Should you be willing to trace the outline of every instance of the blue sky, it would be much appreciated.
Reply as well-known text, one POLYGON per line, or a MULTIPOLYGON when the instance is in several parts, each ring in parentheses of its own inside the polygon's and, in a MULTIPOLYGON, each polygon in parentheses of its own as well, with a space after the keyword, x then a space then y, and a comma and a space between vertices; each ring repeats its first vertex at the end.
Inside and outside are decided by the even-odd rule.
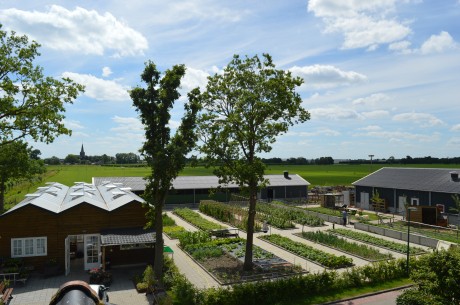
MULTIPOLYGON (((95 155, 137 152, 143 141, 143 128, 126 91, 138 84, 146 60, 153 60, 162 71, 176 64, 185 64, 188 70, 183 82, 182 95, 198 85, 204 88, 207 76, 220 72, 235 54, 250 55, 270 53, 277 66, 303 78, 306 82, 298 91, 303 99, 303 105, 311 114, 311 120, 291 128, 289 132, 279 137, 271 153, 262 157, 304 157, 308 159, 330 156, 335 159, 358 158, 367 159, 370 153, 376 159, 411 156, 453 157, 460 156, 460 0, 377 0, 369 1, 355 0, 223 1, 201 0, 177 1, 77 1, 20 1, 0 1, 0 20, 4 29, 27 35, 42 44, 37 62, 45 69, 45 74, 55 77, 69 77, 85 85, 87 91, 66 109, 66 125, 74 131, 72 137, 61 136, 52 144, 31 143, 46 157, 78 154, 83 142, 87 155, 95 155)), ((177 102, 170 125, 174 128, 180 119, 183 99, 177 102)))

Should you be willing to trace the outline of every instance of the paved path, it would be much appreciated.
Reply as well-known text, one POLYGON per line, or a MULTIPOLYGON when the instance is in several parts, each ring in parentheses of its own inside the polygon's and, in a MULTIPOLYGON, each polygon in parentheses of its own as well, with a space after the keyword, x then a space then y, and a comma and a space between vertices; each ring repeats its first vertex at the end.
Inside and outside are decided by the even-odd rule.
POLYGON ((367 304, 378 305, 396 305, 396 300, 399 295, 403 293, 403 289, 397 290, 378 294, 344 301, 338 302, 329 303, 326 305, 363 305, 367 304))
MULTIPOLYGON (((19 284, 14 287, 13 294, 13 298, 9 304, 12 305, 47 305, 58 290, 61 285, 68 281, 75 280, 82 280, 88 282, 89 276, 85 271, 75 271, 67 276, 58 276, 46 278, 39 274, 33 274, 25 285, 19 284)), ((142 272, 146 267, 137 267, 113 268, 111 271, 113 275, 113 282, 108 293, 110 302, 119 305, 127 304, 144 305, 151 304, 151 295, 147 296, 143 293, 137 293, 132 280, 133 276, 142 272)))

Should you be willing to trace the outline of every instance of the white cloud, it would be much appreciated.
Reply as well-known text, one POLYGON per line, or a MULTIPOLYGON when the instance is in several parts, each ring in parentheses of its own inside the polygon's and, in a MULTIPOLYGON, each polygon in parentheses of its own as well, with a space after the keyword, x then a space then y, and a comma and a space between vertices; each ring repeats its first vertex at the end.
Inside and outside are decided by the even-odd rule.
POLYGON ((411 123, 415 123, 423 127, 430 127, 438 125, 444 125, 443 121, 430 114, 426 113, 404 113, 393 116, 393 120, 396 121, 406 122, 411 123))
POLYGON ((318 128, 317 130, 309 132, 289 132, 285 135, 288 136, 297 136, 304 137, 323 136, 339 136, 341 133, 338 131, 332 129, 326 128, 318 128))
POLYGON ((395 6, 396 0, 376 0, 372 1, 352 0, 310 0, 308 4, 308 11, 313 12, 316 17, 321 17, 326 26, 325 31, 341 33, 344 37, 344 41, 342 46, 344 49, 361 48, 366 48, 370 51, 377 49, 379 45, 401 41, 411 33, 411 29, 404 23, 399 21, 393 17, 387 16, 395 12, 395 6))
POLYGON ((206 72, 201 70, 188 67, 187 67, 185 76, 183 78, 181 82, 181 87, 187 92, 197 87, 204 89, 207 83, 207 78, 210 74, 206 72))
POLYGON ((324 108, 318 108, 310 109, 309 111, 311 114, 311 118, 314 119, 326 119, 339 120, 358 119, 362 119, 363 117, 358 113, 355 110, 347 108, 343 108, 335 106, 336 107, 324 108))
POLYGON ((427 40, 423 43, 420 49, 420 50, 422 54, 439 53, 447 50, 456 48, 458 46, 457 45, 450 34, 447 32, 443 31, 438 35, 433 35, 427 40))
POLYGON ((410 49, 411 42, 410 42, 406 40, 402 40, 404 41, 400 41, 393 43, 391 43, 388 48, 390 50, 398 53, 405 54, 409 54, 414 52, 412 51, 414 50, 410 49))
POLYGON ((79 121, 64 119, 64 125, 72 130, 79 129, 84 129, 84 127, 79 121))
POLYGON ((84 95, 97 100, 104 101, 126 101, 131 99, 127 91, 127 89, 118 83, 108 80, 104 80, 88 74, 81 74, 70 72, 63 73, 63 77, 67 77, 73 80, 78 83, 85 85, 85 90, 84 95))
POLYGON ((458 146, 460 147, 460 138, 456 137, 449 139, 448 143, 449 145, 458 146))
POLYGON ((390 100, 390 98, 386 95, 382 93, 377 93, 366 97, 356 99, 352 101, 353 106, 354 105, 369 106, 374 106, 381 105, 390 100))
POLYGON ((142 131, 144 130, 144 128, 139 118, 131 117, 126 117, 114 116, 111 120, 119 125, 109 130, 124 133, 130 132, 130 133, 142 131))
POLYGON ((103 77, 107 77, 111 75, 113 73, 110 68, 111 67, 103 67, 102 71, 102 75, 103 77))
POLYGON ((362 128, 359 128, 359 130, 370 131, 379 131, 383 129, 379 126, 375 125, 370 125, 362 128))
POLYGON ((368 79, 365 75, 352 71, 344 71, 337 68, 333 66, 327 65, 314 65, 312 66, 307 66, 301 67, 295 66, 289 69, 293 75, 303 78, 305 82, 303 86, 309 87, 320 88, 329 88, 336 87, 342 85, 347 85, 355 83, 359 83, 368 79))
POLYGON ((452 131, 460 131, 460 124, 457 124, 451 127, 453 128, 449 129, 452 131))
POLYGON ((101 14, 94 10, 87 10, 78 6, 73 10, 67 10, 66 8, 56 5, 52 5, 47 12, 31 11, 25 11, 13 8, 0 11, 0 18, 4 24, 6 24, 19 33, 24 33, 38 41, 45 46, 57 50, 77 52, 85 54, 105 55, 111 49, 113 56, 121 56, 142 55, 144 50, 148 50, 148 44, 147 40, 143 35, 116 18, 108 12, 101 14))
POLYGON ((368 119, 377 119, 385 117, 389 115, 390 114, 388 111, 384 110, 374 110, 376 111, 365 112, 361 112, 361 115, 368 119))
POLYGON ((400 142, 404 140, 410 140, 424 142, 433 142, 439 140, 439 133, 434 133, 430 135, 428 134, 415 134, 407 132, 395 131, 372 131, 365 133, 358 133, 354 135, 359 137, 366 136, 374 138, 382 138, 387 139, 391 142, 400 142))

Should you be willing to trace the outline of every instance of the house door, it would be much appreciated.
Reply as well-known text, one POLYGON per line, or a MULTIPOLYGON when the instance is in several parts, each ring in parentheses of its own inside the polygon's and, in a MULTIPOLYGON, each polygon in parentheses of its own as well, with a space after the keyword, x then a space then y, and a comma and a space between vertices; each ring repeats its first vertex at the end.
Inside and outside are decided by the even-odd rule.
POLYGON ((84 238, 84 259, 85 263, 84 266, 85 270, 88 270, 94 268, 99 268, 100 266, 100 238, 99 234, 92 234, 90 235, 85 235, 84 238))
POLYGON ((70 238, 68 235, 65 239, 65 275, 67 276, 70 272, 70 238))

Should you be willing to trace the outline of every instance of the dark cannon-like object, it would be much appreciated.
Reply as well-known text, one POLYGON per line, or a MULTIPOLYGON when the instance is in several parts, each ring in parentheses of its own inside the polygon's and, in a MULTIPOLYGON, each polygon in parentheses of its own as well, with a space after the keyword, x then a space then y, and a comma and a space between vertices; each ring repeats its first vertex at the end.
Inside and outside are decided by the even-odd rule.
POLYGON ((106 292, 108 288, 102 285, 90 285, 83 281, 70 281, 65 283, 60 287, 58 291, 53 297, 49 304, 50 305, 62 305, 66 304, 79 305, 114 305, 109 303, 109 299, 106 292))

